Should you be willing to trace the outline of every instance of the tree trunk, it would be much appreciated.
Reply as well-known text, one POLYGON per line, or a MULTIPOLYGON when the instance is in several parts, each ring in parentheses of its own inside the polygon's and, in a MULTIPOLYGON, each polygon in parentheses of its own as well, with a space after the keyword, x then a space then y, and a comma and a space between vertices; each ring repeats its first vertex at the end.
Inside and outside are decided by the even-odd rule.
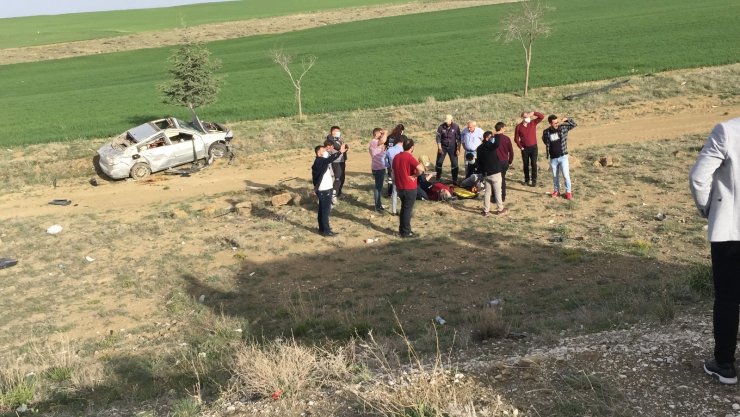
POLYGON ((526 57, 525 82, 524 93, 524 97, 528 97, 528 88, 530 71, 531 55, 531 45, 530 43, 528 50, 527 48, 526 57))
POLYGON ((297 88, 296 89, 296 99, 298 106, 298 112, 299 120, 303 120, 302 108, 301 97, 301 88, 299 87, 297 88))

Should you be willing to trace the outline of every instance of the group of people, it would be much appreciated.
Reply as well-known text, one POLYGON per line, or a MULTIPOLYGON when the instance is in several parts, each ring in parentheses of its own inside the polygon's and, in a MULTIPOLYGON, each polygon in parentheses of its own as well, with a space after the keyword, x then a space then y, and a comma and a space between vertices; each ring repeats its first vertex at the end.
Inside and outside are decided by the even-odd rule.
MULTIPOLYGON (((403 238, 416 236, 410 226, 415 199, 445 200, 452 198, 455 188, 462 188, 476 192, 484 189, 482 216, 489 216, 491 203, 496 203, 496 215, 505 215, 509 211, 504 205, 506 198, 506 174, 514 159, 513 143, 521 150, 525 183, 536 187, 538 147, 536 127, 545 117, 540 112, 522 112, 522 121, 515 126, 513 142, 505 133, 506 125, 502 122, 495 123, 494 131, 483 131, 474 120, 468 121, 465 129, 461 129, 453 120, 452 115, 446 115, 445 121, 436 130, 437 155, 434 173, 426 173, 425 165, 413 156, 415 141, 405 135, 405 126, 399 123, 389 132, 382 128, 374 128, 368 150, 371 157, 371 169, 374 181, 374 209, 379 212, 387 211, 382 203, 383 187, 387 180, 387 192, 391 202, 390 213, 399 215, 399 233, 403 238), (444 161, 450 159, 452 180, 450 185, 441 182, 444 161), (463 180, 459 182, 458 156, 463 152, 465 167, 463 180), (402 203, 398 211, 397 200, 402 203)), ((325 236, 335 236, 329 225, 329 216, 332 206, 342 199, 348 147, 341 138, 341 128, 333 125, 323 144, 315 147, 316 158, 312 167, 313 184, 319 200, 319 233, 325 236)), ((564 118, 561 122, 555 114, 548 117, 549 127, 543 130, 542 139, 552 168, 554 186, 551 196, 561 196, 560 172, 564 178, 565 198, 573 199, 569 172, 567 139, 569 131, 576 127, 575 121, 564 118)))
MULTIPOLYGON (((738 380, 735 364, 740 305, 740 282, 737 278, 740 267, 740 209, 738 189, 740 182, 740 117, 715 126, 690 173, 690 188, 700 215, 708 219, 715 298, 713 316, 715 348, 713 358, 704 362, 704 370, 724 384, 736 384, 738 380)), ((483 131, 471 120, 463 131, 453 121, 452 116, 447 115, 445 122, 438 127, 436 139, 438 152, 436 164, 436 180, 441 179, 444 160, 449 157, 451 164, 452 184, 457 186, 458 174, 457 158, 463 148, 465 153, 465 179, 461 185, 470 185, 482 179, 486 187, 483 214, 487 216, 492 193, 499 214, 504 214, 505 184, 506 171, 513 162, 512 142, 504 133, 505 124, 500 122, 495 125, 495 132, 483 131)), ((376 211, 386 210, 381 203, 382 187, 387 173, 392 180, 390 187, 395 211, 395 195, 401 200, 399 232, 402 237, 414 237, 410 222, 419 184, 428 182, 424 165, 413 156, 415 142, 403 134, 405 126, 398 124, 389 135, 381 128, 375 128, 369 150, 372 160, 371 167, 374 180, 374 201, 376 211)), ((315 147, 316 158, 312 167, 313 182, 319 201, 318 223, 320 233, 325 236, 335 236, 329 225, 329 214, 332 206, 341 195, 345 176, 345 164, 348 145, 342 141, 339 127, 334 125, 324 143, 315 147)), ((568 159, 568 132, 577 126, 573 120, 552 115, 548 117, 549 128, 544 129, 541 136, 552 171, 554 186, 551 196, 560 196, 559 173, 564 176, 565 198, 572 199, 568 159)), ((540 112, 522 112, 522 120, 514 129, 514 142, 521 151, 525 183, 530 186, 537 185, 537 154, 536 125, 545 118, 540 112)), ((437 188, 437 196, 445 194, 437 188)))

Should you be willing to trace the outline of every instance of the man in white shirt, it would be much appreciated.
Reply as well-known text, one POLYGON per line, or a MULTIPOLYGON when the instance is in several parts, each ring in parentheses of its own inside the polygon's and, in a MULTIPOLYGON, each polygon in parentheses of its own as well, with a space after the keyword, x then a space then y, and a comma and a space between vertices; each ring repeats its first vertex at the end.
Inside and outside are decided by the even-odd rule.
POLYGON ((476 150, 482 143, 484 131, 481 128, 477 127, 477 122, 473 120, 467 121, 467 127, 462 130, 461 138, 463 147, 465 152, 464 160, 465 162, 465 178, 468 178, 473 172, 476 159, 476 150))
POLYGON ((331 165, 335 160, 344 155, 347 149, 347 144, 341 144, 338 152, 330 154, 326 146, 319 145, 315 147, 315 153, 316 157, 312 166, 312 181, 319 201, 318 216, 318 221, 319 233, 323 236, 328 237, 332 237, 336 235, 331 229, 329 223, 329 216, 332 205, 332 199, 334 180, 334 175, 331 165))

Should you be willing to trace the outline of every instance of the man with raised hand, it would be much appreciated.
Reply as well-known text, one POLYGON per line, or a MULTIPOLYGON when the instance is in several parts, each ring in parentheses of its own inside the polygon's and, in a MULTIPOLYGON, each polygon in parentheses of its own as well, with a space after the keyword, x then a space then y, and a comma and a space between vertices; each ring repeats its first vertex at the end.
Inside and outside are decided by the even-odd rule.
POLYGON ((544 119, 544 115, 540 112, 532 111, 530 112, 521 112, 522 121, 516 125, 514 133, 514 141, 521 152, 523 163, 523 169, 525 180, 525 184, 534 187, 537 183, 537 168, 538 150, 536 126, 544 119), (531 168, 531 178, 530 175, 530 166, 531 168))
MULTIPOLYGON (((336 198, 342 199, 342 192, 346 174, 346 164, 347 156, 346 152, 340 152, 340 156, 332 163, 332 169, 334 173, 334 182, 333 187, 335 199, 332 200, 336 203, 336 198)), ((325 145, 331 144, 333 147, 333 152, 339 152, 341 145, 344 144, 341 135, 341 130, 339 126, 332 126, 330 129, 330 133, 326 138, 325 145)))
POLYGON ((542 139, 546 149, 546 154, 549 160, 553 178, 553 190, 550 196, 555 197, 560 197, 559 172, 562 172, 564 178, 565 194, 565 199, 572 200, 572 195, 571 182, 569 172, 568 145, 568 132, 577 126, 575 121, 564 118, 560 121, 556 115, 551 115, 548 117, 549 127, 543 131, 542 139))
POLYGON ((347 144, 342 144, 337 152, 330 154, 327 146, 320 145, 315 147, 315 159, 312 168, 312 182, 319 201, 318 214, 318 230, 321 235, 327 237, 332 237, 336 235, 331 229, 329 222, 329 216, 332 206, 332 200, 334 176, 332 169, 332 163, 347 151, 347 144))
POLYGON ((715 125, 689 174, 689 184, 694 201, 700 215, 708 219, 708 236, 710 243, 714 289, 713 325, 715 346, 713 359, 707 360, 704 365, 705 372, 719 379, 720 384, 737 384, 737 375, 735 364, 735 358, 740 310, 740 136, 740 117, 715 125))
POLYGON ((508 209, 504 208, 501 195, 501 163, 497 154, 499 144, 491 131, 485 131, 483 137, 483 143, 478 147, 477 152, 478 156, 477 165, 478 171, 486 185, 485 189, 482 215, 486 217, 490 215, 489 214, 491 200, 494 200, 497 206, 496 215, 504 215, 508 213, 508 209))

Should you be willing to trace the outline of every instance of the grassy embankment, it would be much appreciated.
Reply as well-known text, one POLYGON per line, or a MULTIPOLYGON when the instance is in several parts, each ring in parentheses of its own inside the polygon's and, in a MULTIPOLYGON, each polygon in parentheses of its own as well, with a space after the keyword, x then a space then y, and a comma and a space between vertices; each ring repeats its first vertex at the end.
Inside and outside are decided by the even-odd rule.
POLYGON ((278 1, 262 0, 241 0, 218 3, 187 5, 162 8, 84 13, 48 16, 23 17, 0 19, 0 48, 20 47, 112 37, 136 33, 178 28, 185 24, 189 26, 283 15, 340 8, 408 2, 408 0, 285 0, 278 1))
MULTIPOLYGON (((226 83, 217 103, 201 111, 205 118, 231 122, 294 114, 293 91, 284 73, 267 58, 270 48, 282 47, 293 53, 312 53, 320 58, 304 81, 304 109, 311 114, 425 101, 431 96, 438 100, 520 90, 522 83, 522 47, 515 44, 503 45, 492 41, 498 19, 515 5, 497 5, 351 23, 278 35, 221 41, 208 44, 215 57, 223 59, 226 83)), ((576 1, 554 1, 558 9, 553 15, 554 36, 537 42, 531 78, 532 87, 557 85, 655 72, 675 68, 718 65, 735 62, 740 54, 740 45, 726 40, 740 38, 740 28, 735 23, 740 13, 737 7, 726 8, 726 1, 714 0, 698 3, 690 0, 644 2, 623 0, 605 5, 584 0, 576 1)), ((80 138, 110 136, 144 120, 170 113, 184 114, 183 110, 162 105, 156 86, 166 79, 168 48, 2 66, 0 107, 4 108, 4 126, 0 144, 7 146, 80 138)))
MULTIPOLYGON (((371 177, 351 173, 347 201, 336 208, 331 220, 342 236, 331 243, 314 234, 313 206, 276 208, 264 203, 271 193, 237 191, 213 196, 166 200, 142 218, 120 218, 115 209, 86 215, 68 212, 63 235, 34 238, 57 216, 8 220, 3 237, 5 250, 23 261, 2 273, 8 297, 3 298, 0 322, 8 330, 1 340, 8 357, 18 359, 3 368, 8 380, 0 406, 16 406, 19 397, 44 410, 83 410, 111 404, 140 404, 151 413, 184 416, 186 407, 201 408, 190 394, 198 383, 206 399, 268 398, 276 387, 290 387, 289 401, 276 403, 274 407, 315 402, 318 406, 359 408, 357 399, 348 394, 358 381, 378 381, 383 373, 362 357, 337 379, 326 362, 299 367, 272 347, 252 344, 292 333, 301 343, 340 346, 356 332, 362 337, 371 328, 387 354, 405 357, 391 308, 396 309, 411 340, 423 354, 434 352, 435 334, 430 319, 439 313, 449 321, 437 333, 443 347, 477 348, 481 340, 495 339, 511 331, 528 333, 527 343, 537 346, 571 335, 628 327, 637 322, 668 322, 677 314, 708 311, 711 287, 706 262, 705 222, 694 215, 683 175, 703 140, 697 136, 641 144, 586 148, 573 152, 584 164, 572 172, 578 200, 551 199, 518 186, 519 173, 512 169, 508 205, 514 214, 491 229, 490 220, 477 215, 481 202, 419 203, 415 210, 415 224, 424 237, 410 242, 392 238, 395 216, 368 217, 371 177), (253 203, 247 215, 212 216, 204 207, 244 200, 253 203), (608 168, 593 167, 590 162, 609 152, 621 165, 608 168), (308 368, 307 372, 288 382, 266 369, 291 375, 308 368), (84 330, 88 324, 111 329, 96 335, 84 330), (486 307, 491 298, 503 299, 501 310, 486 307), (382 238, 372 246, 359 243, 368 235, 382 238), (45 344, 45 338, 66 340, 66 344, 45 344), (662 222, 653 219, 657 210, 669 216, 662 222), (459 229, 450 231, 449 219, 458 219, 459 229), (94 263, 83 261, 88 254, 98 258, 94 263)), ((594 116, 593 109, 617 113, 666 99, 699 96, 711 88, 725 92, 737 83, 737 69, 710 69, 637 78, 634 86, 568 103, 567 113, 581 121, 594 116)), ((414 133, 443 103, 427 104, 323 116, 325 121, 340 115, 367 132, 373 119, 387 125, 394 114, 405 114, 414 133)), ((484 109, 520 107, 522 99, 504 95, 448 103, 472 114, 471 102, 484 109)), ((536 108, 552 108, 563 90, 535 90, 532 100, 536 108)), ((237 163, 272 165, 290 150, 273 154, 245 155, 237 163)), ((150 192, 177 193, 173 180, 140 185, 150 192)), ((622 415, 596 410, 599 398, 576 398, 577 403, 597 415, 622 415)), ((302 194, 308 186, 306 179, 294 179, 277 187, 302 194)), ((572 401, 567 387, 553 386, 559 402, 572 401)), ((16 172, 26 166, 10 160, 2 171, 16 172)), ((55 144, 58 158, 72 157, 63 144, 55 144)), ((43 146, 32 146, 22 159, 32 160, 43 146)), ((556 409, 540 409, 543 415, 573 415, 556 409)), ((495 394, 488 385, 471 390, 495 394)), ((567 92, 582 90, 585 86, 569 86, 567 92)), ((430 397, 418 403, 430 407, 430 397)))

